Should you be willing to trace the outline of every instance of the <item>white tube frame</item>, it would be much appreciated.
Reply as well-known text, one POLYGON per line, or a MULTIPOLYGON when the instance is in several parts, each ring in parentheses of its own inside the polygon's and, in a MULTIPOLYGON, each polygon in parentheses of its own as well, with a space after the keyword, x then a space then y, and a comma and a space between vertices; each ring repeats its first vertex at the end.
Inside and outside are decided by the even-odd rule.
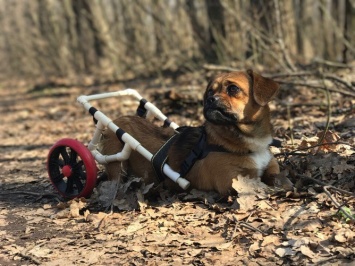
MULTIPOLYGON (((116 132, 119 128, 112 120, 101 112, 97 110, 93 115, 97 122, 93 137, 89 143, 88 148, 97 162, 101 164, 106 164, 115 161, 123 161, 128 159, 132 151, 135 150, 148 160, 151 161, 153 154, 147 150, 133 137, 127 133, 123 133, 121 140, 125 143, 121 152, 111 155, 103 155, 98 150, 98 145, 103 130, 106 128, 116 132)), ((77 100, 88 112, 93 106, 88 102, 94 100, 99 100, 113 97, 128 96, 134 97, 138 102, 144 98, 134 89, 124 89, 126 90, 90 95, 82 95, 77 98, 77 100)), ((182 189, 187 189, 190 184, 187 180, 181 177, 179 173, 173 170, 168 164, 164 164, 163 169, 164 174, 179 185, 182 189)), ((147 101, 144 106, 147 111, 147 117, 155 117, 164 122, 167 118, 155 105, 147 101)), ((175 122, 171 122, 169 126, 175 129, 179 127, 175 122)))

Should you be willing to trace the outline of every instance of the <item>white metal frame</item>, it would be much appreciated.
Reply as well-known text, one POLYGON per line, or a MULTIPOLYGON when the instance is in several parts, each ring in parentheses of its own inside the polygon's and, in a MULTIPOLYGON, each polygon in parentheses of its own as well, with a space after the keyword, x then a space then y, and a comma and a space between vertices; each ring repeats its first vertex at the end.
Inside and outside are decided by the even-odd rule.
MULTIPOLYGON (((133 137, 127 133, 123 133, 121 140, 125 143, 121 152, 111 155, 103 155, 98 150, 98 146, 102 132, 106 127, 116 133, 119 128, 112 120, 100 111, 98 109, 93 115, 97 122, 93 137, 88 146, 89 149, 97 162, 101 164, 105 164, 116 161, 123 161, 128 159, 132 151, 135 150, 148 160, 151 161, 153 154, 146 149, 133 137)), ((90 95, 82 95, 77 98, 77 101, 88 111, 93 107, 88 101, 105 99, 113 97, 130 96, 134 98, 138 101, 142 100, 143 98, 136 90, 132 89, 124 89, 126 90, 90 95)), ((187 180, 181 177, 179 173, 174 171, 168 164, 164 164, 163 169, 164 174, 179 185, 182 189, 187 189, 190 184, 187 180)), ((164 122, 167 118, 155 105, 147 101, 144 106, 147 111, 146 118, 149 119, 155 117, 164 122)), ((176 123, 172 122, 169 126, 175 129, 179 127, 176 123)))

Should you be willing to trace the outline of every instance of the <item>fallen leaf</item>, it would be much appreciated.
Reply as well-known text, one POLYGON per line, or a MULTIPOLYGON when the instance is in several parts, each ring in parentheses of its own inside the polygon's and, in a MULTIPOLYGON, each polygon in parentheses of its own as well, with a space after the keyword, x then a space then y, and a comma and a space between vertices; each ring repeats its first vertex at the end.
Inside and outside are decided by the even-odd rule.
POLYGON ((220 251, 223 250, 230 249, 228 248, 232 247, 232 242, 228 242, 220 244, 219 244, 215 246, 216 249, 220 251))
POLYGON ((302 245, 300 248, 301 253, 306 256, 310 258, 314 258, 315 257, 315 253, 307 246, 306 245, 302 245))
POLYGON ((59 202, 56 206, 57 208, 62 210, 68 208, 69 207, 69 203, 67 202, 59 202))
POLYGON ((144 199, 143 193, 141 191, 137 191, 136 193, 138 205, 139 205, 139 208, 141 212, 145 212, 146 209, 148 205, 146 201, 144 199))
POLYGON ((98 202, 104 207, 108 207, 112 205, 114 201, 117 194, 117 191, 119 187, 119 182, 116 180, 112 180, 114 181, 109 181, 101 182, 97 188, 98 194, 98 202))
POLYGON ((295 243, 294 241, 292 245, 294 248, 298 248, 305 245, 308 245, 310 242, 309 238, 301 238, 296 240, 295 239, 295 243))
POLYGON ((252 256, 254 256, 257 251, 261 249, 260 248, 259 241, 255 241, 251 246, 250 244, 249 251, 252 256))
POLYGON ((333 173, 340 174, 346 171, 355 171, 355 165, 353 164, 349 164, 345 161, 341 161, 340 164, 333 166, 333 173))
POLYGON ((322 228, 322 222, 318 219, 311 219, 313 220, 303 221, 299 223, 294 226, 295 229, 299 229, 305 232, 311 232, 315 231, 320 228, 322 228))
POLYGON ((87 202, 85 198, 80 198, 78 199, 74 199, 69 202, 70 213, 71 217, 76 218, 81 216, 79 212, 84 208, 87 206, 87 202))
POLYGON ((32 248, 33 249, 28 250, 28 254, 29 253, 39 258, 50 258, 53 251, 51 249, 43 247, 42 245, 38 245, 32 248))
POLYGON ((141 191, 144 196, 146 194, 151 190, 149 189, 153 188, 154 184, 155 183, 153 183, 146 185, 145 186, 144 182, 141 188, 141 191))
POLYGON ((89 213, 86 215, 84 215, 85 219, 85 221, 93 223, 95 227, 98 227, 101 222, 106 218, 108 214, 103 212, 98 212, 100 213, 89 213))
POLYGON ((342 228, 334 234, 334 238, 337 242, 344 243, 348 241, 351 242, 353 241, 355 237, 355 233, 351 230, 350 229, 346 229, 342 228))
POLYGON ((260 179, 250 179, 249 177, 245 177, 240 175, 238 175, 238 177, 233 179, 232 183, 232 187, 238 194, 237 203, 238 201, 240 210, 246 211, 255 208, 253 207, 257 204, 257 200, 259 197, 264 195, 266 198, 266 192, 264 191, 268 189, 268 188, 266 184, 262 183, 260 179))
POLYGON ((275 251, 275 252, 279 257, 292 256, 296 254, 296 251, 292 250, 292 248, 280 248, 282 247, 278 248, 275 251))
POLYGON ((269 235, 265 237, 264 238, 264 239, 262 243, 261 244, 262 247, 266 246, 270 244, 275 245, 279 245, 280 243, 279 237, 276 235, 269 235))
POLYGON ((131 233, 133 233, 140 230, 144 228, 145 226, 144 224, 138 221, 136 221, 132 223, 127 227, 126 232, 130 234, 131 233))
MULTIPOLYGON (((354 251, 352 247, 348 247, 348 248, 341 246, 337 246, 339 247, 335 247, 331 250, 334 252, 335 252, 339 253, 341 256, 345 257, 349 256, 353 256, 354 255, 354 251)), ((350 265, 352 266, 351 263, 350 265)))

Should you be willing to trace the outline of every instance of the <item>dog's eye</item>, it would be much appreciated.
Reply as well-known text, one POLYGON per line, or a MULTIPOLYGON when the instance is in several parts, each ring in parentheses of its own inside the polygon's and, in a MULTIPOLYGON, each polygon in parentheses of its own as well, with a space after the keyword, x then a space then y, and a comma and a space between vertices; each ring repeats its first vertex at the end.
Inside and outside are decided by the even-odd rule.
POLYGON ((233 96, 237 94, 240 90, 240 88, 235 85, 230 85, 227 87, 227 91, 228 95, 233 96))

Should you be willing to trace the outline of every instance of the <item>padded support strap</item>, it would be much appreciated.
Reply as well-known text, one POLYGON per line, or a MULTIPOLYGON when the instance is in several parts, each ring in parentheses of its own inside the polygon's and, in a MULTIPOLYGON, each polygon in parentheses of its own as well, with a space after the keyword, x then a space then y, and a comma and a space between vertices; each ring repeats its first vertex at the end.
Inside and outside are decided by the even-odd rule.
POLYGON ((163 127, 169 127, 172 122, 172 120, 171 122, 168 118, 164 120, 164 124, 163 127))
POLYGON ((94 116, 97 111, 98 111, 95 107, 91 107, 89 110, 89 113, 92 115, 95 126, 96 125, 98 121, 94 116))
POLYGON ((137 109, 137 112, 136 112, 138 116, 143 117, 146 115, 147 111, 145 107, 145 105, 147 102, 147 100, 143 98, 140 101, 140 103, 137 109))
POLYGON ((175 139, 179 134, 175 134, 167 141, 163 144, 160 148, 153 156, 151 160, 152 165, 156 175, 159 181, 163 181, 166 177, 166 176, 163 172, 163 167, 166 162, 168 158, 168 152, 172 144, 174 143, 175 139))

